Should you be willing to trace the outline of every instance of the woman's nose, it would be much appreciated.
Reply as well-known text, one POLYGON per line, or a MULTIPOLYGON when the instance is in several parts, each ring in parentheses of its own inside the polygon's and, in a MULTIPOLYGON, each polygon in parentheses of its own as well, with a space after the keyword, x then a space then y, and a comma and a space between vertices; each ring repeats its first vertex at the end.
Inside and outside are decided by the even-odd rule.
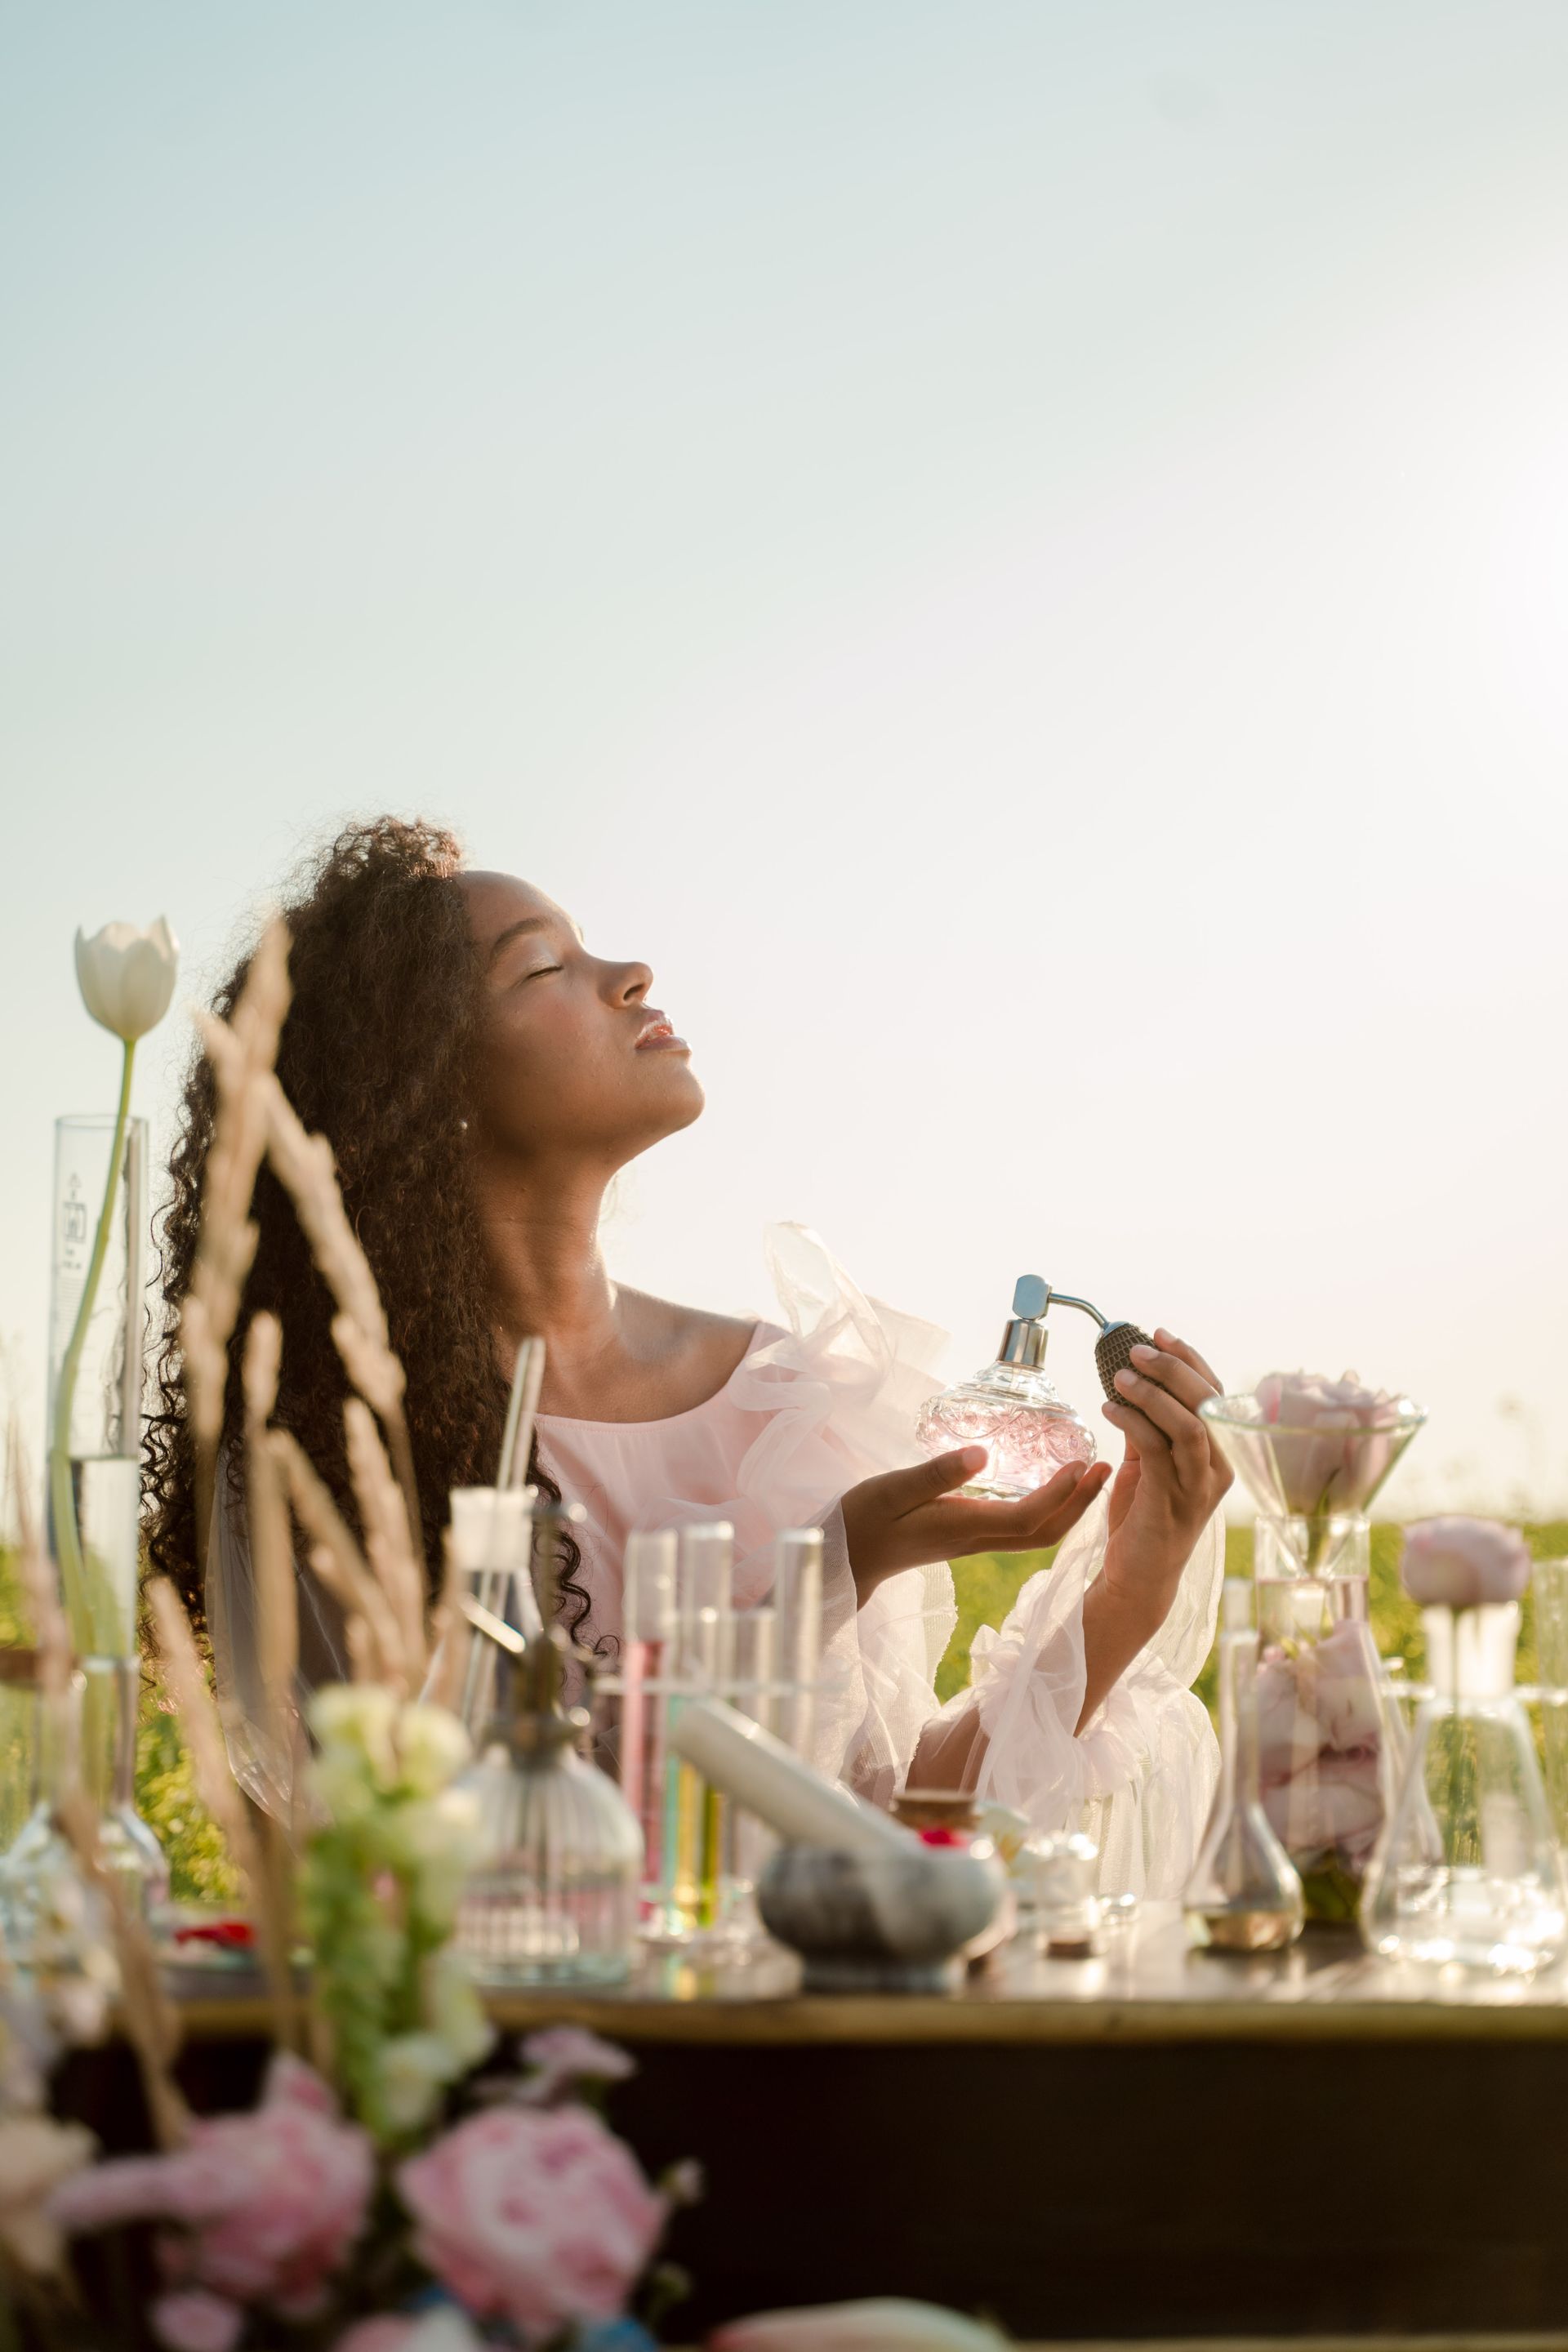
POLYGON ((610 966, 609 992, 613 1003, 618 1005, 634 1005, 645 998, 652 984, 653 975, 650 967, 639 961, 610 966))

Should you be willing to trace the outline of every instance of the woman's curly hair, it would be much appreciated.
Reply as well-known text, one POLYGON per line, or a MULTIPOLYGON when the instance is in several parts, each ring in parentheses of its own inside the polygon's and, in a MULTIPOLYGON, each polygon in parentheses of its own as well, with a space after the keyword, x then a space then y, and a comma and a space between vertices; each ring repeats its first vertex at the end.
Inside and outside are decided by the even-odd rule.
MULTIPOLYGON (((451 1487, 494 1482, 508 1391, 492 1321, 492 1279, 464 1139, 482 1000, 479 960, 458 886, 461 847, 450 833, 428 824, 385 817, 345 828, 306 872, 284 915, 289 929, 292 999, 279 1043, 278 1076, 304 1124, 331 1143, 346 1211, 381 1288, 392 1342, 407 1372, 406 1412, 418 1484, 426 1554, 437 1574, 451 1487)), ((258 1310, 277 1314, 285 1335, 275 1419, 299 1440, 352 1517, 342 1416, 347 1382, 331 1334, 332 1302, 284 1190, 264 1161, 251 1210, 260 1235, 229 1349, 223 1445, 237 1461, 244 1422, 240 1370, 246 1331, 258 1310)), ((150 1554, 200 1621, 193 1450, 185 1415, 178 1328, 197 1243, 203 1173, 214 1130, 215 1092, 210 1063, 199 1055, 187 1082, 162 1236, 164 1323, 145 1445, 150 1554)), ((561 1589, 574 1634, 588 1615, 589 1595, 573 1580, 581 1557, 569 1537, 563 1546, 561 1589)), ((245 958, 216 993, 215 1010, 227 1017, 246 981, 245 958)), ((530 1474, 544 1493, 560 1497, 534 1460, 530 1474)))

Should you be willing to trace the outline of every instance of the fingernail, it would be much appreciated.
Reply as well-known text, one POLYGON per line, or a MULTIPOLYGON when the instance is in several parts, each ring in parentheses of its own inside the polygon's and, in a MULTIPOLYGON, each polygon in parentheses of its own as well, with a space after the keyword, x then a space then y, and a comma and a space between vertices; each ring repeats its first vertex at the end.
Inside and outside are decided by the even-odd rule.
POLYGON ((1123 1368, 1114 1375, 1114 1382, 1118 1389, 1130 1390, 1134 1386, 1137 1377, 1131 1370, 1123 1368))
POLYGON ((1157 1347, 1144 1343, 1136 1343, 1130 1351, 1133 1359, 1152 1361, 1155 1360, 1160 1351, 1157 1347))
POLYGON ((960 1457, 966 1472, 973 1472, 984 1466, 988 1459, 988 1449, 983 1444, 970 1444, 960 1449, 960 1457))
POLYGON ((1173 1342, 1175 1336, 1163 1327, 1159 1327, 1154 1335, 1155 1339, 1163 1345, 1167 1346, 1173 1342))

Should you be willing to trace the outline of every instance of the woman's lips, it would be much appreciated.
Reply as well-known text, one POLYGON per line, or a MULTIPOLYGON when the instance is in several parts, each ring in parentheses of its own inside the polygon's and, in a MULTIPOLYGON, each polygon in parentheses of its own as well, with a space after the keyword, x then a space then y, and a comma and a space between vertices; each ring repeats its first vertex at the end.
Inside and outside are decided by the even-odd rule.
POLYGON ((665 1051, 689 1053, 689 1048, 686 1041, 676 1034, 667 1017, 660 1013, 649 1013, 637 1040, 635 1051, 665 1051))

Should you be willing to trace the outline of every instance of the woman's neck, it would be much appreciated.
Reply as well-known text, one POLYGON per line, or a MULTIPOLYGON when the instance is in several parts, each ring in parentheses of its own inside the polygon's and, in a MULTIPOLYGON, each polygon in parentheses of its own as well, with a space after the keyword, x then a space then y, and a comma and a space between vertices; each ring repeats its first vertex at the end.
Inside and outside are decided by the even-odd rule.
POLYGON ((542 1336, 547 1351, 543 1402, 548 1411, 553 1391, 575 1392, 583 1380, 603 1375, 622 1350, 615 1286, 605 1266, 597 1237, 605 1183, 598 1179, 547 1185, 479 1170, 481 1215, 494 1276, 494 1314, 504 1361, 509 1365, 522 1337, 542 1336))

